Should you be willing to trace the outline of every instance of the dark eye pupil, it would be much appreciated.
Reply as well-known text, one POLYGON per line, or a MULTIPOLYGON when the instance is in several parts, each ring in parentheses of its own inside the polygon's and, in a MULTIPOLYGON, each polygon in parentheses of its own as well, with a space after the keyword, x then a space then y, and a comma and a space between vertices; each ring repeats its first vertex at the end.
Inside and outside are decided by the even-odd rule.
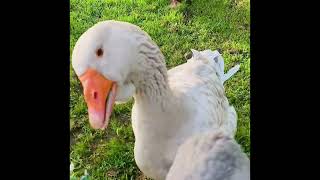
POLYGON ((97 56, 100 57, 103 55, 103 51, 100 47, 96 52, 97 56))

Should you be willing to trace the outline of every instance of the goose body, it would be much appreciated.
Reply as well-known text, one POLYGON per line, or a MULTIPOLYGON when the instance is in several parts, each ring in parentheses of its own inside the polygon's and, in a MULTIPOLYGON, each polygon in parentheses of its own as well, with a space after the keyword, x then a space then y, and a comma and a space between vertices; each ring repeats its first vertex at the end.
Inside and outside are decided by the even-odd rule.
POLYGON ((168 85, 170 89, 170 95, 159 98, 159 103, 145 101, 138 95, 135 96, 135 103, 132 110, 132 124, 136 140, 135 147, 135 155, 136 161, 140 169, 147 175, 156 179, 164 179, 174 159, 177 148, 189 137, 202 132, 221 130, 225 131, 228 135, 233 136, 236 129, 236 114, 234 108, 229 106, 227 98, 225 96, 223 85, 210 61, 215 61, 204 57, 194 57, 186 63, 176 67, 168 71, 168 85), (163 107, 161 103, 164 103, 163 107))
POLYGON ((199 133, 221 130, 228 136, 233 137, 236 130, 237 118, 235 110, 229 104, 224 91, 223 82, 238 70, 239 66, 226 76, 223 72, 223 59, 217 51, 206 50, 200 52, 193 50, 193 57, 185 63, 167 71, 164 58, 159 48, 146 33, 136 26, 128 23, 115 21, 105 21, 97 24, 91 28, 80 37, 73 51, 73 67, 84 87, 85 97, 89 110, 89 119, 92 127, 104 129, 108 122, 113 100, 120 102, 125 102, 133 96, 135 101, 132 110, 132 124, 135 137, 134 153, 136 162, 141 171, 147 176, 157 180, 164 180, 173 162, 178 148, 186 139, 199 133), (108 101, 104 111, 100 113, 99 97, 103 97, 101 101, 108 101), (105 56, 100 57, 98 53, 101 49, 105 52, 105 56), (105 88, 101 90, 97 82, 101 82, 105 88), (108 98, 102 94, 109 94, 108 98))

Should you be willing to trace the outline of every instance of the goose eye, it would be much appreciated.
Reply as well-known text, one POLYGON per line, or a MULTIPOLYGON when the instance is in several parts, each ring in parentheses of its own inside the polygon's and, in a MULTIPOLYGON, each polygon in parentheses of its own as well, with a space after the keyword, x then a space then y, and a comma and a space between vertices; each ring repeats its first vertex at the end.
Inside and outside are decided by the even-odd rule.
POLYGON ((96 51, 96 55, 99 57, 102 57, 103 55, 103 50, 104 49, 100 48, 96 51))

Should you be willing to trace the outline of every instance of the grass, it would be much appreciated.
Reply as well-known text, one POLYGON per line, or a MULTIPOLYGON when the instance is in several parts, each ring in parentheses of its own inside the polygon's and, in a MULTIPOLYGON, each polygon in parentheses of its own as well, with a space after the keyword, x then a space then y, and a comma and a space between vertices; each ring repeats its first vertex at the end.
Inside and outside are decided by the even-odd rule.
MULTIPOLYGON (((174 67, 185 62, 184 55, 192 49, 202 50, 207 49, 219 49, 225 60, 226 68, 229 68, 237 63, 241 63, 241 70, 225 84, 227 97, 238 113, 238 128, 236 139, 250 157, 250 48, 249 43, 250 29, 250 13, 249 0, 214 0, 210 1, 192 0, 191 6, 184 3, 176 9, 169 9, 169 0, 71 0, 70 12, 71 32, 70 36, 71 40, 70 47, 71 52, 76 41, 82 33, 97 22, 111 19, 125 21, 138 25, 149 34, 158 45, 165 56, 168 68, 174 67)), ((116 106, 107 131, 96 131, 90 128, 88 121, 86 105, 83 98, 81 86, 72 69, 70 69, 71 82, 70 113, 71 134, 70 157, 75 166, 73 177, 81 177, 86 169, 90 175, 91 179, 141 179, 142 174, 135 164, 133 152, 134 138, 130 122, 130 117, 132 102, 116 106)))

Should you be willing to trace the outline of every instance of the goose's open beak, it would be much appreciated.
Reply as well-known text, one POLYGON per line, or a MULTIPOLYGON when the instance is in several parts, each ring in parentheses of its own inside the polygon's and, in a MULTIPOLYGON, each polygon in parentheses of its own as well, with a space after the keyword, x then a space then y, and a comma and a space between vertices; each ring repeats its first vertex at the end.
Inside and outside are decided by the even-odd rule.
POLYGON ((88 107, 89 121, 92 128, 97 129, 104 129, 107 127, 109 120, 113 107, 115 100, 116 94, 116 90, 117 86, 116 83, 106 78, 101 74, 95 70, 89 68, 84 74, 79 77, 83 87, 84 91, 84 97, 88 107))

